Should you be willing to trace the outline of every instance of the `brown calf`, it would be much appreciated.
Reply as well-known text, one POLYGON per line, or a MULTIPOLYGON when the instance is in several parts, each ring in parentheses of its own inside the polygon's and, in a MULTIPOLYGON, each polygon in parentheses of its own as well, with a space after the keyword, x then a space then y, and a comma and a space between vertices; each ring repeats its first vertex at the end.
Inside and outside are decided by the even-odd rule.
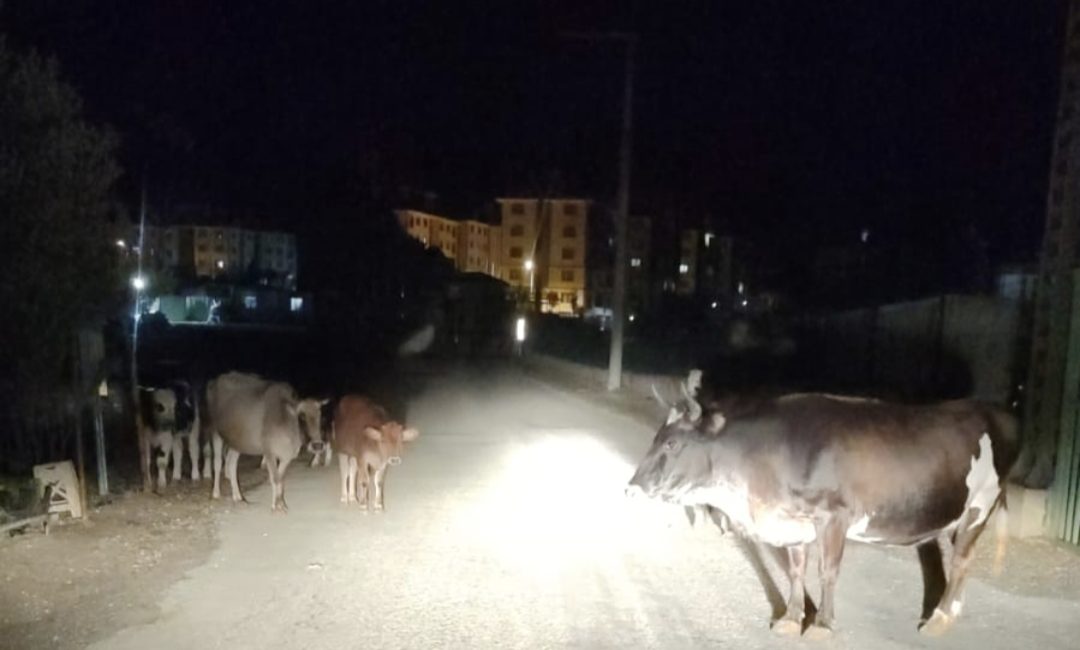
POLYGON ((391 420, 385 409, 367 398, 356 395, 347 395, 339 401, 333 420, 334 439, 332 445, 338 455, 341 478, 341 502, 346 503, 357 501, 365 508, 383 509, 383 487, 387 466, 400 464, 404 444, 417 438, 419 434, 416 429, 404 427, 401 423, 391 420), (374 494, 374 505, 369 504, 372 491, 374 494))

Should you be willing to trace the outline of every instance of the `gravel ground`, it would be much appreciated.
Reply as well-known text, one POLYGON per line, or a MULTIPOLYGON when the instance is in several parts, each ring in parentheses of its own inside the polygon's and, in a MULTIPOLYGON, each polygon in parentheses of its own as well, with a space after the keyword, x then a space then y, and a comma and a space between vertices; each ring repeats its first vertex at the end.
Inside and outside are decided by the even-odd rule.
MULTIPOLYGON (((215 524, 217 544, 209 553, 191 553, 187 574, 156 598, 154 589, 125 594, 132 613, 108 621, 118 632, 95 643, 92 648, 610 648, 778 647, 808 643, 774 638, 767 629, 772 609, 763 587, 735 541, 711 528, 687 526, 680 509, 623 499, 622 488, 653 435, 646 404, 624 411, 618 401, 583 389, 565 391, 510 371, 454 372, 409 391, 408 418, 422 433, 387 479, 386 514, 367 514, 338 502, 337 460, 331 468, 291 467, 286 485, 290 514, 271 516, 267 486, 250 491, 251 505, 207 507, 201 495, 190 495, 190 508, 206 509, 215 524)), ((1074 551, 1046 542, 1013 542, 1005 574, 994 578, 980 566, 969 583, 965 613, 950 637, 929 641, 916 634, 922 584, 914 553, 851 544, 837 592, 840 631, 823 646, 847 648, 1074 648, 1080 635, 1079 560, 1074 551)), ((122 561, 112 552, 98 561, 117 568, 104 573, 131 573, 129 550, 122 561)), ((8 645, 9 637, 0 636, 2 647, 50 647, 47 637, 23 636, 35 645, 8 645)), ((30 578, 21 573, 0 583, 8 596, 30 578)), ((17 625, 47 627, 31 618, 17 625)), ((144 535, 143 526, 132 526, 131 535, 144 535)))

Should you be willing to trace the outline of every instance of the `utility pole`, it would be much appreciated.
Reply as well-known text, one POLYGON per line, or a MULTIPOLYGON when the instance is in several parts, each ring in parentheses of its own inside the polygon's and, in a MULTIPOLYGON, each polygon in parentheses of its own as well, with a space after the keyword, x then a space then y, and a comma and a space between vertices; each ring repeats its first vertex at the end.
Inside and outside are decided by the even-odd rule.
POLYGON ((143 274, 143 254, 146 211, 146 187, 144 174, 141 196, 139 234, 137 256, 137 273, 132 280, 132 287, 134 292, 132 318, 131 356, 130 377, 131 384, 130 389, 139 449, 140 465, 144 491, 149 492, 154 490, 150 472, 150 444, 142 417, 139 398, 137 352, 142 292, 147 285, 143 274))
POLYGON ((591 41, 617 41, 624 45, 624 79, 618 189, 616 204, 614 280, 612 307, 612 324, 607 387, 610 392, 621 388, 624 332, 626 320, 626 299, 628 258, 627 243, 632 137, 632 112, 634 59, 637 39, 636 34, 621 32, 587 33, 572 32, 563 35, 568 38, 591 41))

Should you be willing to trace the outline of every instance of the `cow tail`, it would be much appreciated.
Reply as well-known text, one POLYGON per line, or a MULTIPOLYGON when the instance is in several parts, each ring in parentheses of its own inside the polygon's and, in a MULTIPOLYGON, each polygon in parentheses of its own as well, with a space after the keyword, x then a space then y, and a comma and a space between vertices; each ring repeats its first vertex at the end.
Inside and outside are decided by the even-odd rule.
POLYGON ((995 519, 995 531, 996 541, 992 572, 994 576, 1000 575, 1004 567, 1004 562, 1008 538, 1008 513, 1007 504, 1004 491, 1001 496, 995 519))

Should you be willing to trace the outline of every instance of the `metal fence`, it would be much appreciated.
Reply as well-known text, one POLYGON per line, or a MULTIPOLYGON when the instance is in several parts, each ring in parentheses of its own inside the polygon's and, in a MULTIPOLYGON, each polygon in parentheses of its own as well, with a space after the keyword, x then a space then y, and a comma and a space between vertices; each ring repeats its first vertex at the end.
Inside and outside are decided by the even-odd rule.
POLYGON ((1049 491, 1047 521, 1049 534, 1074 544, 1080 544, 1080 270, 1074 270, 1072 278, 1073 283, 1066 365, 1062 398, 1061 423, 1058 439, 1055 477, 1049 491))

